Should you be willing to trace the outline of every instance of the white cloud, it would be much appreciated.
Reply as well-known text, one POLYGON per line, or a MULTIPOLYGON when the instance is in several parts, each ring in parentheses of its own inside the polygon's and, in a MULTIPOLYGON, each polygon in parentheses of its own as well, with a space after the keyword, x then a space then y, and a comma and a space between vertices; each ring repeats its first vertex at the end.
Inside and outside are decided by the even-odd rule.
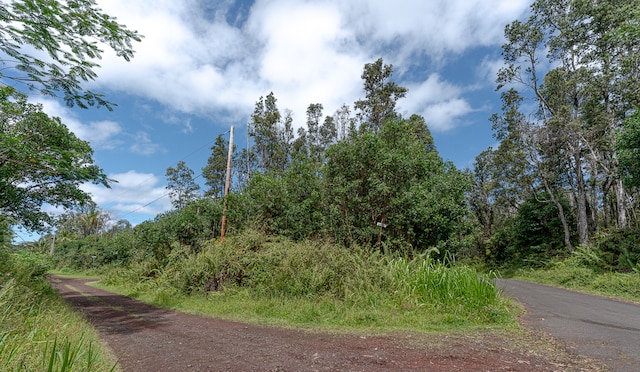
POLYGON ((432 74, 423 82, 414 86, 409 86, 409 92, 406 98, 398 103, 400 111, 406 114, 416 113, 423 116, 430 129, 436 131, 446 131, 452 129, 456 123, 456 119, 464 116, 472 111, 471 105, 464 99, 460 97, 465 90, 465 88, 454 85, 445 81, 437 74, 432 74))
POLYGON ((91 194, 94 201, 104 209, 120 217, 130 219, 132 213, 153 216, 171 209, 171 204, 164 185, 158 185, 160 178, 151 173, 139 173, 134 171, 130 171, 125 173, 109 174, 108 178, 118 181, 112 184, 110 189, 98 185, 90 184, 85 184, 81 186, 82 190, 91 194))
POLYGON ((61 105, 58 101, 44 98, 36 98, 31 101, 42 105, 44 112, 53 117, 59 117, 64 125, 79 138, 89 142, 94 149, 114 149, 120 142, 118 136, 122 131, 120 124, 113 121, 108 120, 85 123, 81 122, 73 111, 69 107, 61 105))
POLYGON ((502 58, 498 59, 492 59, 484 58, 480 64, 477 68, 476 72, 478 79, 489 84, 496 85, 496 79, 498 71, 502 68, 506 66, 505 62, 502 58))
POLYGON ((501 42, 505 24, 521 16, 530 4, 530 0, 498 0, 490 1, 486 0, 398 1, 381 1, 360 0, 341 3, 349 17, 349 23, 356 27, 360 36, 369 41, 372 48, 379 42, 391 43, 407 57, 417 52, 425 53, 431 57, 440 58, 447 53, 460 53, 469 48, 480 46, 495 45, 501 42))
POLYGON ((426 121, 430 128, 440 131, 446 131, 454 128, 459 123, 455 120, 473 111, 468 102, 462 99, 457 98, 436 103, 426 107, 422 115, 425 117, 426 121))
MULTIPOLYGON (((142 42, 135 44, 136 57, 127 64, 106 52, 98 84, 104 87, 146 97, 179 111, 193 113, 224 112, 226 121, 244 121, 250 114, 257 99, 273 90, 280 109, 292 109, 296 126, 303 123, 307 106, 311 103, 323 103, 326 113, 331 114, 344 103, 352 103, 362 95, 360 76, 364 63, 372 62, 382 55, 397 67, 420 64, 418 57, 439 64, 472 48, 480 46, 496 46, 502 43, 504 25, 522 15, 529 5, 529 0, 502 0, 382 1, 360 0, 349 1, 331 0, 304 1, 286 0, 258 0, 252 5, 245 24, 239 27, 226 21, 225 14, 231 1, 206 5, 217 9, 204 11, 199 1, 141 0, 101 0, 100 4, 107 13, 116 15, 119 21, 146 35, 142 42)), ((433 101, 422 100, 428 93, 411 89, 408 96, 413 102, 404 106, 418 113, 452 113, 452 117, 439 117, 435 128, 448 128, 459 114, 443 107, 469 109, 464 97, 464 89, 458 89, 456 97, 444 97, 432 92, 433 101)), ((429 81, 408 81, 400 84, 416 87, 429 86, 429 81)))
POLYGON ((132 153, 143 155, 147 156, 155 154, 159 149, 159 145, 153 142, 150 137, 148 133, 144 132, 139 132, 135 134, 135 139, 133 144, 129 148, 132 153))

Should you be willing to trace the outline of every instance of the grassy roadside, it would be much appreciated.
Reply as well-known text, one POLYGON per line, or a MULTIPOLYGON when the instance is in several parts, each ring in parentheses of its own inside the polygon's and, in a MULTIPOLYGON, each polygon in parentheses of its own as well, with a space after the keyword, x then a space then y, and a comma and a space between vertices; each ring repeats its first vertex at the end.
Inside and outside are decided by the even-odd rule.
POLYGON ((412 258, 390 257, 372 250, 347 249, 319 242, 292 242, 287 239, 250 234, 228 238, 224 243, 215 241, 196 255, 176 249, 162 262, 141 259, 133 262, 126 268, 118 268, 105 271, 98 286, 159 306, 187 312, 232 320, 289 327, 343 330, 445 332, 462 332, 481 329, 500 330, 518 327, 514 315, 518 310, 511 302, 503 298, 491 282, 491 275, 481 275, 469 266, 444 264, 424 255, 412 258))
POLYGON ((19 255, 2 254, 4 261, 0 268, 0 358, 0 365, 4 371, 119 371, 117 364, 99 339, 96 330, 80 315, 72 310, 51 287, 44 277, 47 267, 44 257, 27 253, 19 255))
POLYGON ((543 284, 550 285, 597 295, 624 300, 640 304, 640 274, 633 272, 628 273, 604 272, 585 267, 573 266, 568 261, 561 261, 555 263, 544 269, 523 269, 516 271, 512 278, 543 284))
POLYGON ((335 300, 331 298, 292 298, 260 297, 250 290, 238 289, 208 295, 195 295, 187 296, 175 294, 170 295, 162 291, 141 292, 124 286, 105 285, 98 281, 94 286, 128 296, 156 306, 199 315, 255 324, 323 331, 356 333, 363 331, 370 333, 386 333, 399 331, 439 333, 463 333, 483 331, 501 332, 517 330, 517 324, 511 314, 519 312, 517 306, 505 301, 503 318, 493 323, 471 321, 466 315, 415 306, 400 307, 390 303, 372 303, 368 306, 356 305, 335 300))

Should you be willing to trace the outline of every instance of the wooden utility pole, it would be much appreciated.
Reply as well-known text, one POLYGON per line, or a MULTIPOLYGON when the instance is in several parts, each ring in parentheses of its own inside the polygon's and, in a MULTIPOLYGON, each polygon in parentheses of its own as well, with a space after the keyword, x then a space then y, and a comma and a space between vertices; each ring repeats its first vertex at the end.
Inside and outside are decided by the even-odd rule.
POLYGON ((232 162, 233 146, 234 132, 234 128, 235 127, 231 126, 230 133, 230 138, 229 143, 227 164, 226 175, 223 204, 223 209, 221 227, 221 241, 224 241, 226 230, 226 219, 227 203, 227 199, 229 191, 231 179, 231 170, 232 162))

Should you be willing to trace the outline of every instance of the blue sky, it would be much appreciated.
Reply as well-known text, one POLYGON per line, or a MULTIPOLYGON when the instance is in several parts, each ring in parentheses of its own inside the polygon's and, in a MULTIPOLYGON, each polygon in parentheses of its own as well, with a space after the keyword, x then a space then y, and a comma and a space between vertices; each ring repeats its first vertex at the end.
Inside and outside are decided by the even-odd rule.
POLYGON ((135 46, 136 54, 132 62, 125 62, 107 51, 100 63, 99 78, 87 86, 118 105, 114 110, 68 108, 62 101, 40 96, 31 96, 51 115, 60 117, 79 137, 90 142, 95 151, 95 159, 110 177, 118 181, 111 190, 88 185, 84 187, 99 205, 116 219, 125 218, 136 224, 171 208, 165 189, 165 170, 182 159, 198 174, 207 161, 214 138, 235 125, 237 142, 246 142, 246 124, 258 98, 274 92, 280 111, 291 110, 296 128, 304 123, 306 107, 312 103, 323 103, 326 115, 331 115, 344 103, 351 104, 363 96, 360 76, 364 65, 382 57, 386 63, 394 65, 394 81, 409 88, 407 97, 399 102, 400 112, 408 116, 415 113, 425 117, 442 158, 452 161, 460 168, 470 167, 476 155, 495 143, 488 118, 500 109, 499 93, 495 91, 495 74, 502 64, 501 53, 504 25, 525 16, 531 1, 519 0, 336 0, 300 1, 290 0, 250 1, 98 0, 102 9, 146 37, 135 46))

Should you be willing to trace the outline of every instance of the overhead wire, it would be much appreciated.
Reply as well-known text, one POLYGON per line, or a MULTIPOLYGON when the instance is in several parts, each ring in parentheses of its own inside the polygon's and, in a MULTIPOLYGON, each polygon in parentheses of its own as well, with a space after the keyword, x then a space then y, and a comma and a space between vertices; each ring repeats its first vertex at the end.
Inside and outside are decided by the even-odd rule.
MULTIPOLYGON (((141 210, 158 201, 170 195, 170 192, 169 192, 151 201, 146 204, 124 214, 122 218, 141 210)), ((182 157, 178 162, 183 161, 201 150, 205 147, 215 142, 215 140, 212 140, 201 146, 197 148, 190 153, 182 157)), ((204 175, 201 173, 192 179, 195 180, 204 175)), ((224 135, 230 133, 230 129, 225 132, 219 135, 224 135)))

